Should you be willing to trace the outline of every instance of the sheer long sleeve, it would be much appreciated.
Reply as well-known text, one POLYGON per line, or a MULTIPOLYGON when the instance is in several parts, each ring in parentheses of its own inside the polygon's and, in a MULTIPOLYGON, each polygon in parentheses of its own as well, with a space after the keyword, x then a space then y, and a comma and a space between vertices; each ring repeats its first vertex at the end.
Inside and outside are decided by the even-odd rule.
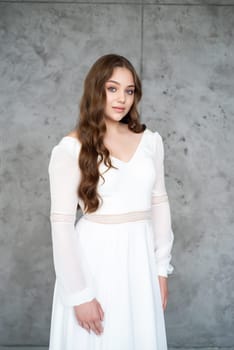
POLYGON ((82 250, 78 243, 77 237, 75 233, 75 225, 77 206, 78 203, 77 188, 79 180, 79 171, 77 161, 77 157, 64 147, 64 145, 58 144, 52 150, 48 169, 50 185, 51 205, 50 216, 52 240, 54 266, 60 295, 64 304, 69 306, 78 305, 91 300, 94 298, 93 288, 88 283, 83 270, 84 262, 82 258, 82 250))
POLYGON ((170 263, 171 259, 171 251, 174 239, 174 235, 171 226, 171 218, 169 202, 167 193, 165 185, 164 172, 164 148, 162 139, 159 133, 155 131, 154 135, 155 139, 155 160, 156 178, 152 193, 152 217, 154 236, 154 245, 155 257, 158 273, 158 275, 166 277, 173 272, 173 267, 170 263))

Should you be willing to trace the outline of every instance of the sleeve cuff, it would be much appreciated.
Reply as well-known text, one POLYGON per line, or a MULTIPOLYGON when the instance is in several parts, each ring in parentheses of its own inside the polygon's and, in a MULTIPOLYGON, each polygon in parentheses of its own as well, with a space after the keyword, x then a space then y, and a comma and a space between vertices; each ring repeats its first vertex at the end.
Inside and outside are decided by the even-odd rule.
POLYGON ((64 289, 60 286, 58 284, 58 291, 61 298, 62 303, 67 306, 74 306, 79 305, 83 303, 88 302, 94 299, 95 298, 95 294, 93 289, 89 287, 88 287, 84 289, 79 292, 71 294, 65 293, 64 289))
POLYGON ((168 277, 168 275, 172 274, 174 270, 174 268, 170 263, 167 268, 163 266, 158 266, 157 268, 158 276, 168 277))

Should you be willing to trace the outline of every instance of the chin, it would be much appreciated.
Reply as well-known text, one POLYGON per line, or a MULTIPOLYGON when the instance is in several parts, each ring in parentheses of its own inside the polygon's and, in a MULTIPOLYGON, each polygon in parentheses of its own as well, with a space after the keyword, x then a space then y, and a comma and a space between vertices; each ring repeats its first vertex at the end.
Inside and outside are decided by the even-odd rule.
POLYGON ((121 122, 120 121, 125 117, 123 115, 115 116, 117 115, 114 116, 108 115, 106 116, 105 117, 105 118, 111 121, 121 122))

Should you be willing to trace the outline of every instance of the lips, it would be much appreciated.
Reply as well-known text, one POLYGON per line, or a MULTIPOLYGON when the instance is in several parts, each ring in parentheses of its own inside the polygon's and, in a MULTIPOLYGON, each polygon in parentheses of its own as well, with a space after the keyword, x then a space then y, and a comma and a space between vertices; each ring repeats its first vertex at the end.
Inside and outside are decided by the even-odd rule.
POLYGON ((113 109, 115 109, 117 111, 121 111, 121 112, 125 110, 125 108, 121 107, 113 107, 113 109))

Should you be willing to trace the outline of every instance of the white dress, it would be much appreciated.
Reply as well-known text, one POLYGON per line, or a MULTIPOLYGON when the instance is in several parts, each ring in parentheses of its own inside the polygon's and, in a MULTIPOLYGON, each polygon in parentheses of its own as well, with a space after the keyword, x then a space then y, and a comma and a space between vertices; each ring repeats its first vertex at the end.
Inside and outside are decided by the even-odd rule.
POLYGON ((111 215, 150 210, 152 218, 119 223, 103 223, 87 220, 84 215, 76 222, 77 203, 84 214, 83 203, 76 192, 80 179, 80 171, 78 165, 78 158, 81 145, 78 140, 70 136, 64 136, 52 150, 48 169, 50 182, 51 206, 50 215, 54 264, 56 276, 51 321, 49 350, 167 350, 167 345, 163 312, 157 275, 166 276, 172 272, 173 268, 170 263, 173 234, 171 227, 170 209, 164 182, 164 152, 162 139, 159 133, 146 129, 131 159, 125 162, 111 156, 112 164, 119 169, 112 168, 105 173, 106 167, 102 162, 100 169, 105 180, 99 179, 98 191, 103 200, 102 206, 93 214, 111 215), (96 335, 93 331, 89 333, 79 325, 72 307, 91 300, 95 297, 101 305, 104 312, 104 319, 102 323, 104 330, 101 335, 96 335))

